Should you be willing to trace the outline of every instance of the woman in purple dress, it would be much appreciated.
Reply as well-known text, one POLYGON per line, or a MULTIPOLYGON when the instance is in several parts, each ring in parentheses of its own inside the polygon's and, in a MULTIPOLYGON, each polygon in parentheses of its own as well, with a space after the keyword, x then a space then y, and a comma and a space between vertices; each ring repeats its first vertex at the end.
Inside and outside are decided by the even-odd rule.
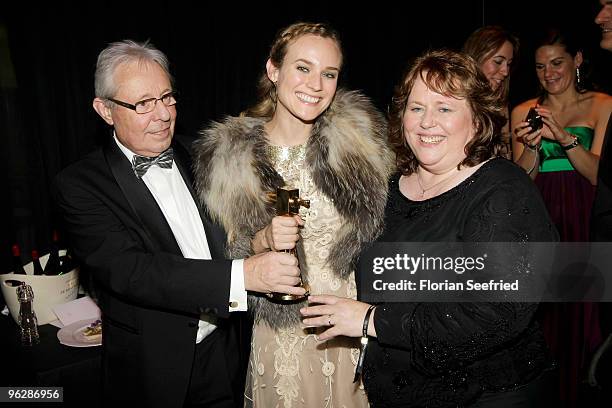
MULTIPOLYGON (((589 240, 589 221, 594 195, 599 157, 603 144, 606 126, 612 107, 612 98, 606 94, 587 90, 584 86, 585 79, 584 58, 582 51, 569 37, 557 30, 549 30, 538 44, 535 53, 535 68, 541 87, 541 95, 520 104, 512 111, 511 124, 513 135, 513 160, 528 172, 539 188, 551 217, 559 232, 561 241, 572 242, 585 242, 589 240), (526 119, 532 107, 541 119, 541 127, 535 122, 529 123, 526 119)), ((545 305, 541 311, 544 331, 550 348, 559 362, 560 368, 562 399, 564 406, 575 406, 578 394, 577 389, 584 372, 589 357, 601 341, 601 336, 598 323, 597 303, 560 303, 545 305)))

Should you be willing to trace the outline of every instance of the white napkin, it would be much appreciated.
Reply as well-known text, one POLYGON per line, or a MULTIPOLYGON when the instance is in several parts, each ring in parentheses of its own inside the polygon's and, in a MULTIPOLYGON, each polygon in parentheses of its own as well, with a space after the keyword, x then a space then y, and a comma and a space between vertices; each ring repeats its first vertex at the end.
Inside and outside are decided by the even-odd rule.
POLYGON ((101 315, 100 309, 90 297, 86 296, 74 300, 67 303, 55 306, 52 308, 61 323, 65 326, 69 325, 77 321, 90 319, 92 320, 100 319, 101 315))

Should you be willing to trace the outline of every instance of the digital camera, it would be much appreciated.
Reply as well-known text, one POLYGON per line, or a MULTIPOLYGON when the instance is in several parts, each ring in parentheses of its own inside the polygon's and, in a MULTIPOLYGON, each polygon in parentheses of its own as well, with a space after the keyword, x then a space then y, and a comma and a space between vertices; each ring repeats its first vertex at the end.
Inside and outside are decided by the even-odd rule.
POLYGON ((541 116, 539 115, 534 107, 531 107, 525 120, 525 121, 529 123, 529 125, 531 128, 531 132, 537 131, 543 127, 543 121, 541 116))

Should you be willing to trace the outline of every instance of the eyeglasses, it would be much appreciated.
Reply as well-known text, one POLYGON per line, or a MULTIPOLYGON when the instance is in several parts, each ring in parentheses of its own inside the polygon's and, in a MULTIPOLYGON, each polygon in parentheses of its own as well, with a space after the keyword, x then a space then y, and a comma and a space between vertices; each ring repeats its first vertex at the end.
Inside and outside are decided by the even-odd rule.
POLYGON ((107 100, 111 101, 123 107, 133 110, 139 114, 143 114, 151 112, 155 109, 157 102, 161 100, 163 104, 167 107, 175 105, 177 103, 176 96, 176 92, 172 91, 167 93, 163 95, 159 98, 150 98, 136 102, 135 104, 132 104, 111 98, 107 98, 107 100))

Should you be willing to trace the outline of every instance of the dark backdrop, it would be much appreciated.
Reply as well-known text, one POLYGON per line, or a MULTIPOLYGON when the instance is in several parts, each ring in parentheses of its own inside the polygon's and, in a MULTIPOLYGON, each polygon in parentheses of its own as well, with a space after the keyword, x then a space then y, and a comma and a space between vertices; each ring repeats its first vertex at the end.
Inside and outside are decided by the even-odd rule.
POLYGON ((386 109, 394 87, 410 58, 429 48, 446 47, 459 49, 469 33, 484 24, 500 24, 514 31, 522 41, 521 55, 512 82, 512 104, 533 96, 537 89, 530 40, 538 29, 550 23, 569 27, 581 37, 594 67, 594 77, 605 90, 611 90, 605 67, 612 67, 610 56, 598 48, 599 32, 593 21, 598 9, 598 0, 577 1, 569 5, 555 1, 468 1, 394 2, 368 1, 343 4, 334 2, 259 2, 260 7, 246 6, 242 2, 118 1, 98 0, 90 5, 78 5, 56 2, 40 5, 2 6, 0 13, 0 151, 1 181, 4 188, 1 195, 0 273, 10 269, 10 246, 17 241, 23 248, 23 262, 29 261, 29 251, 35 247, 44 252, 49 245, 52 230, 60 227, 49 195, 53 177, 60 170, 100 144, 109 135, 105 126, 92 109, 94 71, 97 54, 110 42, 126 38, 142 41, 148 39, 168 55, 180 95, 177 132, 194 135, 207 122, 238 113, 254 101, 256 79, 263 70, 267 50, 277 29, 298 20, 327 21, 341 32, 345 49, 345 66, 340 79, 345 86, 364 90, 382 111, 386 109))

